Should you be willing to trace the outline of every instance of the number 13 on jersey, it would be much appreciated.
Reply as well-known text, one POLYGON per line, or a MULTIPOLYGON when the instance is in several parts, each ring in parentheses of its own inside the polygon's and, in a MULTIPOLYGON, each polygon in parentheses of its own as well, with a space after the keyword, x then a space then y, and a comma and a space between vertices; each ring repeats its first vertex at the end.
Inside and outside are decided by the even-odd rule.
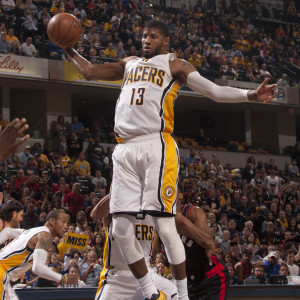
POLYGON ((139 89, 133 88, 132 90, 132 94, 131 98, 130 105, 133 105, 135 100, 135 104, 138 105, 143 105, 144 100, 145 88, 137 88, 139 89), (138 98, 135 99, 135 94, 138 98), (137 94, 136 92, 137 89, 137 94))

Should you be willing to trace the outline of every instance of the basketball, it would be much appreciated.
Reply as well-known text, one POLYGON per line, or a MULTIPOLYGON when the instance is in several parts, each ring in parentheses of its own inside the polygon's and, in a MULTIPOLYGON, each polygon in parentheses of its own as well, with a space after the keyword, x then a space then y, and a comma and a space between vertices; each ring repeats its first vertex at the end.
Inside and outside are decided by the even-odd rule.
POLYGON ((81 26, 79 21, 76 17, 71 14, 67 13, 59 13, 51 18, 48 24, 47 31, 48 36, 51 42, 58 45, 69 46, 69 47, 77 43, 80 38, 81 34, 81 26))

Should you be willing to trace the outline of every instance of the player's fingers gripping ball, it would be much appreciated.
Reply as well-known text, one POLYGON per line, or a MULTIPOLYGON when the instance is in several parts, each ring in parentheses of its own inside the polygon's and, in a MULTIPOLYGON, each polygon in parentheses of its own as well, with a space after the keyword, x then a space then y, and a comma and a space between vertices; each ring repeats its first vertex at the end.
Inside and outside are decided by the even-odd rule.
POLYGON ((71 14, 67 13, 59 13, 51 18, 48 24, 47 31, 48 36, 51 42, 57 45, 61 46, 66 46, 70 47, 77 43, 80 38, 81 34, 81 25, 79 21, 76 17, 71 14))

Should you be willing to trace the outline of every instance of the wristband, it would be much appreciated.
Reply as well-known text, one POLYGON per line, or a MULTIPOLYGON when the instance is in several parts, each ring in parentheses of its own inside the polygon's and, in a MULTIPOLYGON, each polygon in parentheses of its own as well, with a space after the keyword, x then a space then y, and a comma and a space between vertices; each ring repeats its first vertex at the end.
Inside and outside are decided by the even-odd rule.
POLYGON ((64 275, 64 281, 63 279, 64 284, 67 284, 68 280, 68 275, 64 275))
POLYGON ((249 102, 250 101, 256 101, 257 99, 257 97, 256 90, 249 90, 247 94, 249 102))

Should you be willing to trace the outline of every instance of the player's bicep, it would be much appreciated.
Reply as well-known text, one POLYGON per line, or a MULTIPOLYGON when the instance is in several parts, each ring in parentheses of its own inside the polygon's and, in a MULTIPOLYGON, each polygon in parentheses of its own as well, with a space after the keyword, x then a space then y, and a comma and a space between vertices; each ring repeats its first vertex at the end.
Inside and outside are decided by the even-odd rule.
POLYGON ((181 59, 177 59, 170 62, 170 67, 171 73, 173 77, 180 85, 188 83, 187 82, 187 76, 191 73, 195 71, 197 71, 195 67, 192 64, 185 60, 181 59))
POLYGON ((35 248, 36 249, 42 249, 46 251, 48 251, 49 248, 52 244, 52 240, 50 234, 47 232, 39 232, 37 236, 37 242, 35 248))
POLYGON ((200 228, 204 228, 208 229, 209 228, 207 222, 207 218, 205 212, 200 208, 193 207, 189 212, 188 218, 196 227, 200 228))

